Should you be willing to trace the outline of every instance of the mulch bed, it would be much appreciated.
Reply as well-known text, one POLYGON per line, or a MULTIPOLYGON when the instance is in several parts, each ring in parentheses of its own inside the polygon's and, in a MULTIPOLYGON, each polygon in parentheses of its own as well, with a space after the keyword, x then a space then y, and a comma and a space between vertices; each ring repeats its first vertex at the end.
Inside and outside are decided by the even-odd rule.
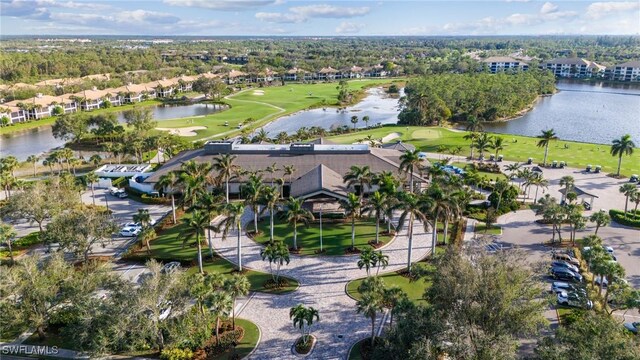
POLYGON ((290 247, 289 250, 290 253, 293 254, 299 254, 301 253, 303 249, 302 247, 297 247, 299 248, 295 249, 292 247, 290 247))
POLYGON ((316 340, 315 336, 311 335, 310 335, 308 339, 306 344, 303 343, 303 338, 299 337, 296 341, 295 345, 295 349, 296 353, 303 355, 305 355, 309 353, 312 349, 316 341, 316 340))
POLYGON ((381 346, 379 345, 383 342, 380 338, 376 337, 373 346, 371 344, 371 339, 369 338, 365 339, 361 344, 360 349, 360 353, 361 357, 363 360, 367 360, 372 358, 372 353, 376 346, 381 346))
POLYGON ((345 248, 345 253, 346 255, 359 254, 361 253, 361 250, 359 248, 355 247, 355 248, 354 248, 349 247, 345 248))
POLYGON ((385 243, 384 241, 379 241, 377 244, 375 240, 371 240, 367 243, 375 249, 377 249, 382 247, 386 244, 385 243))
POLYGON ((315 250, 314 253, 317 254, 322 254, 326 253, 326 249, 323 249, 321 252, 318 248, 318 250, 315 250))
POLYGON ((267 289, 277 289, 284 288, 289 286, 289 282, 288 279, 282 277, 278 279, 278 283, 277 283, 272 279, 270 279, 264 282, 264 287, 267 289))

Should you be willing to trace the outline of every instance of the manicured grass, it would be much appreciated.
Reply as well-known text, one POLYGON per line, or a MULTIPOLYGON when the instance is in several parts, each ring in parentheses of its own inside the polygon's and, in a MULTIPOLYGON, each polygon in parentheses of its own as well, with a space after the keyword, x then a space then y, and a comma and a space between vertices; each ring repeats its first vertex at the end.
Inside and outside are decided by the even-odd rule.
MULTIPOLYGON (((162 121, 162 127, 175 128, 197 126, 204 126, 208 128, 196 131, 198 135, 190 139, 196 140, 211 137, 223 133, 227 136, 231 136, 240 132, 237 128, 238 124, 242 123, 248 118, 257 119, 250 126, 254 128, 278 117, 313 107, 319 106, 324 103, 328 106, 334 106, 338 104, 337 95, 338 95, 337 82, 330 83, 306 84, 288 84, 284 86, 278 86, 259 88, 251 88, 229 96, 224 101, 230 105, 230 109, 202 117, 193 117, 166 121, 162 121), (256 95, 256 91, 260 92, 264 95, 256 95), (228 122, 229 126, 224 126, 224 122, 228 122)), ((349 81, 349 90, 359 90, 365 87, 380 84, 391 83, 394 79, 364 79, 349 81)))
MULTIPOLYGON (((495 173, 484 171, 477 171, 477 172, 480 177, 485 179, 489 181, 495 181, 499 179, 502 180, 506 180, 509 178, 503 173, 495 173)), ((469 169, 469 165, 468 163, 460 162, 452 162, 451 165, 461 168, 468 172, 469 169)))
MULTIPOLYGON (((197 261, 197 248, 194 244, 194 240, 190 240, 186 246, 182 247, 182 240, 178 235, 187 228, 180 220, 177 225, 166 229, 159 233, 157 238, 151 241, 151 254, 147 254, 146 249, 142 249, 129 255, 130 258, 153 258, 163 262, 175 261, 179 261, 189 267, 188 272, 193 273, 198 272, 197 261)), ((271 274, 250 270, 243 269, 243 271, 251 283, 251 291, 255 291, 279 294, 290 292, 295 290, 300 285, 295 279, 287 278, 289 282, 289 286, 278 289, 268 289, 264 287, 265 282, 271 279, 271 274)), ((225 275, 230 275, 236 272, 236 266, 225 259, 217 256, 211 259, 206 238, 202 242, 203 269, 205 272, 218 273, 225 275)))
MULTIPOLYGON (((351 247, 351 221, 329 223, 323 220, 323 255, 345 255, 345 250, 351 247)), ((312 222, 308 228, 302 224, 298 224, 297 244, 301 251, 300 255, 314 255, 320 249, 319 242, 319 222, 312 222)), ((357 221, 355 228, 355 244, 357 248, 362 249, 369 247, 368 242, 375 239, 375 222, 371 221, 357 221)), ((277 216, 274 220, 274 238, 277 240, 284 240, 289 247, 293 247, 293 227, 277 216)), ((261 233, 254 239, 260 243, 265 243, 269 241, 269 218, 263 218, 259 223, 258 227, 261 233)), ((391 237, 389 236, 380 235, 380 242, 388 242, 391 237)), ((385 231, 386 227, 381 222, 380 227, 380 232, 385 231)), ((246 228, 249 230, 253 229, 253 222, 246 228)))
MULTIPOLYGON (((431 280, 430 277, 435 269, 430 263, 424 262, 418 262, 413 264, 414 267, 418 267, 427 272, 426 276, 415 281, 412 280, 408 277, 402 275, 398 272, 387 273, 380 276, 387 287, 397 286, 406 293, 411 301, 417 304, 427 304, 423 296, 425 292, 431 284, 431 280)), ((362 295, 358 292, 358 288, 365 278, 349 281, 346 287, 347 294, 356 299, 360 299, 362 295)), ((375 274, 375 268, 372 273, 375 274)), ((365 273, 363 269, 363 276, 365 273)))
POLYGON ((352 347, 348 357, 348 360, 362 360, 361 349, 363 342, 367 341, 371 341, 370 337, 365 338, 367 339, 363 339, 359 341, 355 344, 352 347))
MULTIPOLYGON (((12 248, 14 258, 15 257, 19 256, 33 247, 42 243, 42 241, 39 237, 40 232, 36 231, 29 234, 23 237, 18 239, 14 242, 12 248)), ((0 259, 9 259, 9 253, 8 249, 0 251, 0 259)))
MULTIPOLYGON (((438 146, 443 145, 450 149, 460 146, 464 149, 461 155, 470 155, 469 141, 463 139, 466 131, 456 131, 439 127, 425 127, 392 125, 380 128, 364 130, 354 133, 330 137, 331 141, 342 143, 351 143, 370 135, 378 139, 395 132, 400 133, 400 140, 413 144, 422 151, 429 152, 437 152, 438 146)), ((618 158, 610 155, 610 145, 604 145, 558 140, 552 142, 549 147, 548 162, 555 160, 567 162, 568 166, 578 168, 583 168, 587 165, 601 165, 605 173, 616 172, 618 158)), ((524 162, 530 157, 534 158, 534 163, 542 163, 544 155, 544 149, 536 146, 539 139, 533 137, 529 137, 506 134, 495 134, 505 139, 506 144, 505 149, 501 152, 506 160, 524 162)), ((636 151, 630 156, 624 156, 620 173, 628 175, 634 173, 640 173, 640 152, 636 151)))
POLYGON ((486 229, 486 224, 476 224, 475 228, 475 232, 478 233, 488 234, 495 235, 499 235, 503 232, 502 231, 501 227, 497 226, 492 226, 488 229, 486 229))
MULTIPOLYGON (((257 345, 260 338, 260 331, 257 325, 248 320, 236 318, 236 325, 244 328, 245 332, 243 337, 236 347, 235 352, 238 356, 237 358, 241 359, 247 356, 257 345)), ((234 353, 232 350, 215 357, 216 360, 229 360, 233 358, 234 353)))
MULTIPOLYGON (((4 127, 0 127, 0 135, 4 134, 8 134, 25 130, 37 128, 41 126, 49 126, 54 124, 57 117, 53 116, 41 119, 18 123, 4 127)), ((155 106, 163 103, 161 101, 152 99, 138 103, 112 107, 105 109, 98 109, 86 112, 84 112, 92 115, 96 115, 106 113, 119 112, 129 110, 135 107, 140 107, 155 106)))

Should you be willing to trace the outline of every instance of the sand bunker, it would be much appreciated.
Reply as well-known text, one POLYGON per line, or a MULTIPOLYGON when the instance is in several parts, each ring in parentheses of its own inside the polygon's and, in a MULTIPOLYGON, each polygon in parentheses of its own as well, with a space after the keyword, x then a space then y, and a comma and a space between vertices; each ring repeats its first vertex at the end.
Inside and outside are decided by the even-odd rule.
POLYGON ((254 90, 252 94, 256 96, 262 96, 264 95, 264 91, 262 90, 254 90))
POLYGON ((204 130, 207 128, 203 126, 192 126, 194 127, 172 128, 156 128, 157 130, 166 131, 170 133, 171 134, 186 137, 190 137, 195 136, 197 135, 196 130, 204 130))
POLYGON ((398 138, 402 135, 400 133, 396 132, 395 133, 391 133, 382 138, 382 143, 387 143, 394 139, 398 138))

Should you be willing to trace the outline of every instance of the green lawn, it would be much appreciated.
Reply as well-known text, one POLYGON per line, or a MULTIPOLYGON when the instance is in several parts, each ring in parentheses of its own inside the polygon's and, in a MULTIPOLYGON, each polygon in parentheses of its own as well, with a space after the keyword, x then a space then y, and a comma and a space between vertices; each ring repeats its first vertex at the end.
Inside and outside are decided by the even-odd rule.
MULTIPOLYGON (((229 136, 239 133, 237 126, 248 118, 257 119, 250 126, 254 128, 278 117, 309 108, 320 106, 324 103, 328 106, 334 106, 338 104, 337 98, 338 92, 336 88, 337 82, 331 83, 307 84, 288 84, 284 86, 278 86, 259 88, 251 88, 229 96, 224 101, 230 105, 230 109, 202 117, 176 119, 161 122, 162 127, 175 128, 197 126, 203 126, 208 129, 197 130, 197 136, 193 140, 203 139, 224 133, 229 136), (224 126, 224 122, 228 122, 229 126, 224 126)), ((349 89, 357 90, 374 85, 389 83, 395 80, 389 79, 365 79, 349 81, 349 89)))
MULTIPOLYGON (((340 143, 351 143, 370 135, 377 139, 381 138, 391 133, 400 133, 400 140, 413 144, 422 151, 429 152, 437 152, 438 147, 442 145, 450 149, 460 146, 464 149, 461 155, 468 155, 470 151, 469 146, 469 141, 462 139, 467 132, 457 131, 439 127, 425 127, 392 125, 380 128, 365 130, 354 133, 330 137, 331 140, 340 143)), ((605 173, 615 172, 617 168, 617 158, 610 155, 610 145, 605 145, 558 140, 551 143, 547 160, 549 162, 554 160, 567 162, 569 167, 582 168, 589 164, 602 166, 605 173)), ((504 138, 506 143, 505 149, 501 152, 506 160, 524 162, 531 156, 536 163, 541 163, 544 156, 544 149, 536 146, 538 139, 533 137, 529 137, 506 134, 494 134, 504 138)), ((635 173, 640 173, 640 151, 636 151, 630 156, 623 157, 621 173, 628 175, 635 173)))
POLYGON ((486 228, 486 224, 476 224, 475 228, 475 232, 478 233, 488 234, 495 235, 499 235, 503 232, 500 226, 494 226, 496 225, 491 226, 487 231, 486 228))
MULTIPOLYGON (((333 223, 323 222, 323 255, 344 255, 347 248, 351 247, 351 221, 333 223)), ((319 222, 312 222, 308 228, 302 224, 298 224, 298 230, 297 243, 299 248, 301 248, 301 255, 314 255, 320 249, 319 242, 319 222)), ((362 249, 369 246, 368 242, 375 239, 375 222, 371 221, 357 221, 355 228, 355 243, 356 247, 362 249)), ((277 217, 274 221, 274 237, 278 240, 284 240, 291 248, 293 245, 293 227, 277 217)), ((269 218, 263 218, 259 223, 260 234, 254 239, 260 243, 265 243, 269 241, 269 218)), ((386 236, 380 235, 380 242, 388 242, 391 236, 386 236)), ((381 223, 380 228, 380 232, 385 231, 385 225, 381 223)), ((253 222, 246 228, 253 229, 253 222)))
MULTIPOLYGON (((426 276, 420 279, 413 281, 408 277, 402 275, 397 272, 393 272, 380 275, 387 287, 396 286, 400 287, 408 296, 411 301, 417 304, 427 304, 423 296, 425 292, 431 284, 430 277, 434 270, 434 266, 426 262, 418 262, 413 264, 413 266, 421 268, 427 272, 426 276)), ((349 281, 346 287, 346 291, 348 295, 356 299, 360 299, 361 295, 357 289, 365 278, 349 281)), ((365 273, 363 269, 363 274, 365 273)))
POLYGON ((365 338, 367 339, 363 339, 359 341, 355 344, 352 347, 348 357, 348 360, 362 360, 361 349, 362 345, 364 341, 371 341, 370 337, 365 338))
MULTIPOLYGON (((260 338, 260 332, 259 328, 255 324, 248 320, 236 318, 236 324, 244 328, 245 332, 244 336, 238 344, 235 350, 235 354, 237 354, 239 359, 245 358, 257 345, 260 338)), ((215 357, 216 360, 229 360, 233 358, 233 352, 230 351, 215 357)))
MULTIPOLYGON (((147 254, 146 249, 142 249, 128 256, 131 258, 153 258, 163 262, 178 261, 189 266, 188 272, 193 273, 198 271, 197 262, 197 248, 193 245, 195 241, 191 241, 186 246, 182 247, 182 240, 178 235, 187 227, 181 221, 177 225, 166 229, 161 232, 158 237, 151 242, 151 254, 147 254)), ((295 279, 288 278, 289 286, 278 289, 267 289, 263 286, 266 281, 271 279, 271 275, 266 273, 243 269, 251 284, 251 291, 265 292, 279 294, 294 291, 299 285, 295 279)), ((206 272, 212 272, 230 275, 236 271, 236 266, 222 257, 215 256, 213 260, 210 257, 208 248, 206 244, 206 239, 203 239, 203 270, 206 272)))

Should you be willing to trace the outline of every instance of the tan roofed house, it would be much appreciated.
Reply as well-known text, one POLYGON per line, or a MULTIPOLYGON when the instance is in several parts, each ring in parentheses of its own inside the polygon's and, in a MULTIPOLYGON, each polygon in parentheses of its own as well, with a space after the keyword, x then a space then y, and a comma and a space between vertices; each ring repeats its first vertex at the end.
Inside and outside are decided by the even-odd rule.
POLYGON ((488 57, 481 62, 486 63, 491 73, 496 73, 505 71, 510 70, 528 70, 529 65, 525 62, 512 57, 504 56, 496 56, 492 57, 488 57))
POLYGON ((557 58, 541 63, 540 68, 552 71, 554 75, 558 77, 577 78, 589 78, 595 76, 599 76, 604 74, 606 67, 588 60, 580 58, 557 58))
POLYGON ((636 82, 640 81, 640 61, 630 61, 615 66, 610 69, 607 69, 606 77, 612 80, 621 81, 636 82))

